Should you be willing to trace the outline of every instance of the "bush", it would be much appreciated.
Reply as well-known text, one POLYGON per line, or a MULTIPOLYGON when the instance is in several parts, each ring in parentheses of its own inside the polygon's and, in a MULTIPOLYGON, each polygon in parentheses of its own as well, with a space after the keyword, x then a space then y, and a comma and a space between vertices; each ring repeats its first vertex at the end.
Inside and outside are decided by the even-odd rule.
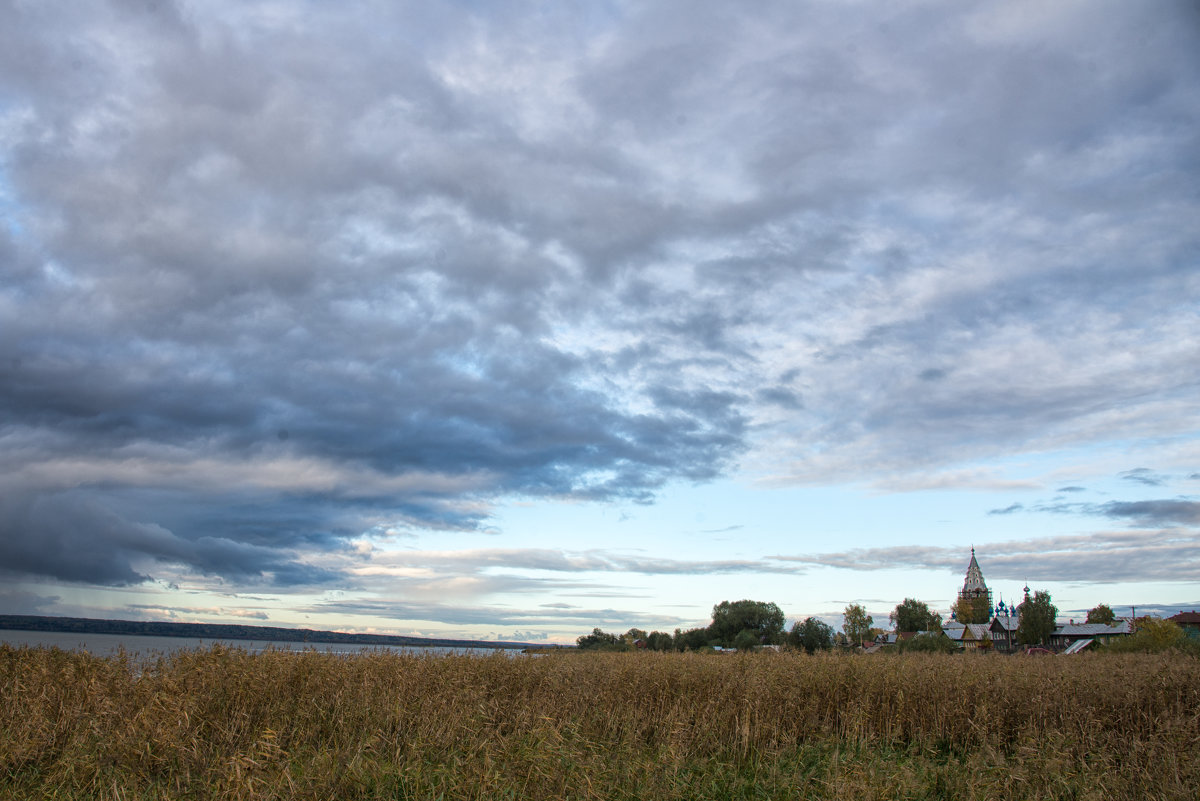
POLYGON ((1172 621, 1154 617, 1146 617, 1136 620, 1137 629, 1133 635, 1112 641, 1103 649, 1117 653, 1134 652, 1154 653, 1172 650, 1181 650, 1188 653, 1200 653, 1200 642, 1189 641, 1185 631, 1172 621))
POLYGON ((955 643, 942 633, 924 633, 907 640, 901 640, 899 644, 899 651, 904 652, 931 653, 953 653, 957 651, 955 643))

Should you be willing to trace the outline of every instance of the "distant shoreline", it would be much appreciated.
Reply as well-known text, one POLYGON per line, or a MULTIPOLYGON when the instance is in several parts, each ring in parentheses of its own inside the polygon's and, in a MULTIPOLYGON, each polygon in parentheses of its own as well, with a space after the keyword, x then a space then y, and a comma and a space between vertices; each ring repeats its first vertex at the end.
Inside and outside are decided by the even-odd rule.
POLYGON ((48 616, 0 615, 0 629, 30 631, 175 637, 196 639, 251 640, 278 642, 305 642, 375 646, 517 649, 546 646, 532 643, 427 638, 393 635, 363 634, 318 630, 232 624, 186 623, 163 621, 137 621, 48 616))

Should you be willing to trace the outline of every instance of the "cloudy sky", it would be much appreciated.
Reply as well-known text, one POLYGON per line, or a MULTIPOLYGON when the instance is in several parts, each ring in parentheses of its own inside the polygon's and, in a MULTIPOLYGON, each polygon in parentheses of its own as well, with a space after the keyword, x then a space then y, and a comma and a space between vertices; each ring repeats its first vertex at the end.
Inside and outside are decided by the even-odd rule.
POLYGON ((775 600, 792 620, 816 614, 838 625, 844 605, 861 601, 879 622, 907 595, 947 610, 974 546, 988 582, 1009 600, 1026 584, 1051 591, 1065 618, 1100 602, 1166 612, 1200 606, 1200 18, 1195 3, 723 2, 46 2, 0 0, 0 612, 270 624, 446 636, 568 641, 589 630, 702 626, 716 601, 775 600))

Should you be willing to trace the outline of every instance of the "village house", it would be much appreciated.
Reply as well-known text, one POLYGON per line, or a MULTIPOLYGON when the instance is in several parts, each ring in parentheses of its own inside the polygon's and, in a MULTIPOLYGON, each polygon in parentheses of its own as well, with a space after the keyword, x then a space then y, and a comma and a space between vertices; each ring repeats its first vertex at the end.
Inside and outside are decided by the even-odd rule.
POLYGON ((1057 626, 1049 641, 1052 649, 1070 653, 1076 653, 1088 647, 1093 643, 1108 644, 1113 638, 1126 636, 1132 633, 1132 622, 1126 619, 1118 619, 1114 624, 1076 624, 1072 623, 1057 626))
POLYGON ((988 624, 965 624, 953 621, 943 626, 944 633, 953 641, 965 651, 970 651, 978 649, 989 649, 993 647, 988 624))
POLYGON ((989 635, 997 652, 1010 653, 1017 648, 1017 632, 1019 621, 1015 608, 1011 612, 1006 608, 1004 614, 995 614, 989 626, 989 635))

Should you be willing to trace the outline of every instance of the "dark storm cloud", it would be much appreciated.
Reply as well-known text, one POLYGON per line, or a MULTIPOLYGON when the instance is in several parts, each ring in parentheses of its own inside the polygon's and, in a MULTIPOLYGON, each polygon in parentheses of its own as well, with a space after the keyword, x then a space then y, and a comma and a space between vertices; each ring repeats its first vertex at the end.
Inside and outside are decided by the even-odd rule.
POLYGON ((1195 225, 1200 53, 1186 5, 1106 6, 1104 14, 1029 5, 900 7, 865 16, 838 6, 734 8, 722 3, 666 2, 580 14, 551 7, 496 13, 449 4, 8 4, 0 31, 0 215, 0 552, 9 571, 83 582, 132 584, 167 562, 234 581, 321 582, 334 576, 305 563, 302 553, 333 552, 364 529, 484 529, 492 501, 509 496, 648 501, 670 481, 707 481, 731 471, 746 452, 784 465, 785 480, 818 483, 886 477, 1020 452, 1125 438, 1154 440, 1197 418, 1195 225))
POLYGON ((219 536, 196 533, 189 540, 157 524, 129 520, 113 509, 101 493, 74 491, 52 493, 30 493, 0 500, 0 569, 5 573, 47 576, 82 583, 120 585, 139 583, 152 577, 141 571, 152 569, 155 563, 181 564, 207 575, 217 576, 237 582, 266 583, 284 586, 321 584, 337 577, 334 572, 304 563, 278 547, 279 543, 259 545, 237 528, 212 529, 223 533, 219 536))

